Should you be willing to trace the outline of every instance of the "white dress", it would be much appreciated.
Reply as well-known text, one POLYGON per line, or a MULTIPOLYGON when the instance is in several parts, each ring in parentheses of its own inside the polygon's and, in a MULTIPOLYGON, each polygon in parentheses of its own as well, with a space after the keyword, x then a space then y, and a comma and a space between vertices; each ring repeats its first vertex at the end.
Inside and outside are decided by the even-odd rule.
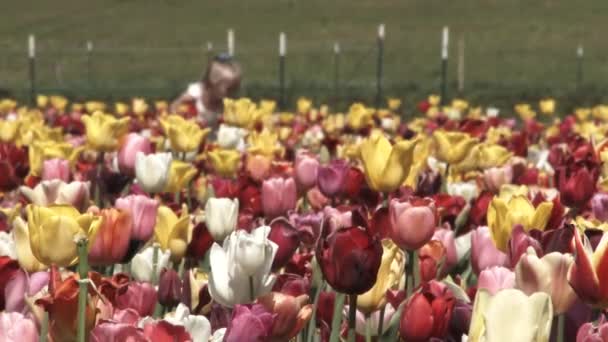
POLYGON ((201 83, 200 82, 190 83, 186 91, 187 94, 195 100, 195 104, 197 111, 200 115, 205 113, 206 109, 203 102, 203 95, 204 89, 201 83))

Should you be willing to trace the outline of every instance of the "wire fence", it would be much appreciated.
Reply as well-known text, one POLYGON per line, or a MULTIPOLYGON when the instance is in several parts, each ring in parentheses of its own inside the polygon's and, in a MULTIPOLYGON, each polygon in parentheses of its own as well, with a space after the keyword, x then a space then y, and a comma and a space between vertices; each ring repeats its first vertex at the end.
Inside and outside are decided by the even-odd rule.
MULTIPOLYGON (((382 40, 382 53, 379 41, 343 42, 336 44, 314 44, 303 42, 289 42, 287 52, 283 59, 285 84, 280 87, 278 46, 268 43, 246 48, 235 47, 235 55, 246 71, 240 95, 256 98, 284 98, 286 104, 292 104, 298 96, 310 97, 319 102, 343 105, 360 100, 371 103, 389 96, 402 98, 411 103, 431 93, 440 93, 444 82, 446 98, 462 96, 487 103, 498 104, 547 96, 570 98, 579 103, 602 101, 608 89, 608 56, 585 51, 575 45, 570 50, 548 46, 540 48, 518 48, 508 47, 490 51, 470 37, 456 37, 449 47, 449 56, 444 75, 440 55, 440 44, 411 45, 382 40)), ((28 46, 0 45, 0 91, 18 98, 27 99, 35 93, 60 93, 75 98, 94 98, 112 100, 140 96, 151 98, 172 98, 182 91, 187 83, 198 79, 209 57, 218 52, 229 50, 226 45, 204 43, 197 46, 162 47, 138 46, 99 46, 90 41, 76 46, 60 46, 37 42, 34 56, 28 59, 28 46)))

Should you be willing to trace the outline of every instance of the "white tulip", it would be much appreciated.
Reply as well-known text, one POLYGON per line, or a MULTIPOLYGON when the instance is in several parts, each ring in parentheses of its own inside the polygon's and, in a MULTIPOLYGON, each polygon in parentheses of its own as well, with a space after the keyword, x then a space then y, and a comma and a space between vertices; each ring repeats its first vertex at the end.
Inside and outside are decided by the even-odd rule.
POLYGON ((468 204, 473 198, 474 200, 478 195, 478 185, 474 182, 459 182, 455 183, 447 183, 447 191, 449 195, 454 196, 462 196, 468 204))
POLYGON ((191 315, 189 309, 184 304, 180 303, 173 314, 169 315, 163 319, 174 325, 183 326, 193 339, 193 342, 208 342, 211 335, 211 325, 209 321, 205 316, 199 315, 191 315))
POLYGON ((227 328, 222 328, 217 330, 216 330, 211 337, 210 342, 220 342, 224 341, 225 333, 226 335, 227 328))
POLYGON ((46 206, 54 204, 70 204, 82 210, 86 209, 89 203, 90 193, 90 182, 85 182, 75 181, 68 183, 58 179, 51 180, 46 180, 39 183, 33 189, 26 186, 21 186, 20 189, 21 193, 33 204, 41 206, 46 206))
POLYGON ((205 209, 205 221, 209 232, 215 241, 222 241, 235 230, 237 224, 239 208, 238 198, 233 200, 226 198, 211 198, 206 202, 205 209))
MULTIPOLYGON (((150 246, 134 256, 131 262, 131 272, 135 280, 142 282, 151 282, 152 279, 154 247, 150 246)), ((159 247, 158 252, 158 259, 156 271, 156 279, 160 279, 160 273, 163 268, 168 266, 170 255, 170 250, 162 251, 159 247)))
POLYGON ((457 256, 457 260, 461 261, 463 257, 470 251, 471 247, 471 232, 466 233, 460 236, 455 239, 455 243, 457 256))
POLYGON ((498 108, 494 107, 488 107, 486 110, 486 115, 491 118, 498 117, 500 111, 498 108))
POLYGON ((153 193, 157 193, 162 191, 167 183, 169 170, 172 161, 172 157, 170 153, 160 153, 145 155, 141 152, 137 152, 135 170, 137 182, 146 192, 153 193))
POLYGON ((271 229, 266 225, 253 230, 251 234, 243 230, 236 231, 227 237, 222 246, 214 242, 210 252, 210 263, 211 269, 208 286, 211 297, 217 302, 228 307, 232 307, 237 304, 251 303, 257 298, 270 292, 276 277, 270 273, 273 261, 279 246, 266 238, 271 229))
POLYGON ((225 149, 236 149, 240 146, 244 145, 243 139, 246 133, 243 129, 222 124, 219 128, 217 134, 217 142, 219 146, 225 149))
POLYGON ((7 256, 14 260, 17 260, 17 253, 13 236, 9 233, 2 231, 0 231, 0 256, 7 256))
POLYGON ((543 292, 537 292, 528 297, 522 291, 515 289, 504 289, 491 296, 487 290, 483 289, 478 291, 475 299, 468 338, 471 341, 501 342, 524 341, 549 341, 553 316, 553 309, 550 295, 543 292))

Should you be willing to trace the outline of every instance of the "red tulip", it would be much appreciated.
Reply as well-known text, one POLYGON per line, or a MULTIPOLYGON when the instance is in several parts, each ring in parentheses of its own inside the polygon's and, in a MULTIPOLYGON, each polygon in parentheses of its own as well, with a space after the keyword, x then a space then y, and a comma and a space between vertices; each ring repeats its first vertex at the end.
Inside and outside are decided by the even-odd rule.
POLYGON ((332 160, 329 165, 325 165, 319 166, 318 171, 317 184, 321 192, 327 197, 331 198, 341 194, 345 180, 349 170, 348 163, 343 160, 332 160))
POLYGON ((367 185, 365 178, 365 175, 362 170, 356 167, 351 167, 346 171, 346 176, 343 183, 343 187, 342 191, 344 195, 355 201, 360 199, 359 197, 361 192, 365 185, 367 185))
POLYGON ((340 228, 326 236, 329 228, 325 223, 316 248, 316 259, 328 284, 337 291, 348 294, 363 294, 373 287, 376 282, 377 274, 380 266, 383 249, 379 240, 371 235, 364 227, 356 226, 340 228))
POLYGON ((145 324, 143 329, 144 333, 144 336, 148 338, 148 340, 156 342, 189 342, 193 340, 189 333, 185 330, 184 326, 173 325, 163 319, 158 321, 145 324))
POLYGON ((421 247, 431 239, 437 225, 437 214, 434 202, 429 199, 412 198, 407 201, 401 202, 396 199, 391 200, 389 208, 390 212, 391 226, 391 237, 394 242, 403 249, 411 250, 415 250, 421 247))
POLYGON ((15 189, 22 183, 22 179, 26 176, 29 170, 28 163, 28 154, 26 148, 17 148, 14 144, 0 143, 0 191, 10 191, 15 189))
POLYGON ((473 203, 469 212, 468 220, 475 226, 481 226, 487 224, 486 217, 488 208, 491 201, 494 196, 492 192, 488 191, 483 191, 477 198, 473 203))
POLYGON ((101 210, 102 224, 99 229, 96 237, 92 245, 89 250, 89 260, 92 265, 111 265, 115 263, 122 263, 128 251, 132 228, 132 224, 131 217, 128 212, 121 211, 114 208, 101 210))
POLYGON ((89 336, 91 342, 110 342, 119 341, 142 342, 147 342, 148 340, 144 334, 143 329, 139 329, 133 324, 120 323, 108 321, 103 321, 95 327, 91 332, 89 336))
POLYGON ((116 308, 125 310, 130 309, 134 310, 142 317, 149 316, 153 314, 157 299, 157 292, 153 285, 143 282, 137 282, 133 281, 129 283, 126 293, 116 296, 115 303, 116 308))
POLYGON ((275 316, 267 311, 261 304, 255 304, 250 307, 243 305, 236 305, 234 309, 232 319, 224 337, 224 342, 239 342, 243 341, 260 342, 266 342, 271 335, 273 323, 275 318, 275 316))
POLYGON ((316 157, 312 154, 306 151, 299 151, 296 156, 294 168, 295 174, 295 178, 297 182, 299 189, 303 190, 307 190, 315 186, 317 181, 317 173, 319 166, 319 162, 316 157))
POLYGON ((403 309, 399 329, 401 337, 408 342, 428 341, 432 338, 442 338, 446 336, 455 302, 455 298, 448 288, 444 285, 436 281, 432 281, 422 286, 421 292, 416 292, 409 300, 403 309))
POLYGON ((215 178, 210 182, 212 186, 214 191, 215 197, 220 198, 234 198, 238 197, 239 191, 239 184, 235 181, 231 179, 215 178))
POLYGON ((588 239, 583 234, 584 242, 577 231, 575 232, 573 242, 575 246, 574 257, 575 255, 575 263, 569 268, 568 279, 569 283, 580 299, 589 304, 599 307, 604 307, 608 306, 608 279, 605 275, 608 265, 608 234, 603 233, 600 243, 593 252, 588 239))
POLYGON ((275 292, 279 292, 290 296, 297 297, 306 294, 310 293, 310 281, 305 277, 300 276, 296 274, 286 273, 282 273, 278 275, 272 290, 275 292))
POLYGON ((299 234, 295 227, 292 226, 291 223, 284 218, 277 218, 270 223, 271 230, 268 236, 268 240, 275 242, 278 246, 278 250, 273 261, 272 268, 273 271, 277 271, 288 263, 291 258, 300 245, 300 241, 299 234))
POLYGON ((263 182, 262 187, 262 202, 264 213, 267 218, 273 218, 284 214, 288 211, 295 208, 297 197, 295 182, 292 178, 286 180, 281 178, 273 178, 263 182))
POLYGON ((182 296, 182 282, 178 274, 175 270, 164 268, 161 272, 158 289, 158 299, 159 303, 165 306, 170 308, 176 306, 179 302, 182 296))
POLYGON ((7 285, 14 277, 18 276, 21 271, 18 262, 14 260, 7 256, 0 256, 0 311, 3 311, 5 308, 7 298, 5 298, 5 289, 7 285))
POLYGON ((582 167, 575 170, 570 170, 566 167, 557 168, 555 176, 557 187, 560 192, 562 202, 569 207, 582 208, 591 198, 595 192, 596 188, 596 184, 598 177, 598 172, 589 170, 585 167, 582 167))
MULTIPOLYGON (((421 279, 422 282, 428 282, 436 278, 440 273, 438 267, 442 264, 446 257, 446 250, 440 241, 432 240, 419 249, 419 267, 421 279)), ((445 270, 445 265, 441 267, 445 270)))
POLYGON ((431 197, 437 209, 438 214, 442 218, 442 222, 448 222, 453 225, 454 225, 455 220, 466 205, 466 202, 464 198, 460 196, 452 196, 444 193, 440 193, 431 197))
POLYGON ((214 238, 209 232, 205 223, 206 222, 199 222, 194 228, 192 232, 192 239, 188 245, 186 253, 187 256, 194 259, 203 259, 208 250, 210 249, 214 242, 214 238))
POLYGON ((263 211, 262 194, 261 190, 258 185, 249 181, 240 181, 238 197, 239 201, 239 206, 242 211, 247 211, 254 215, 261 215, 263 211))

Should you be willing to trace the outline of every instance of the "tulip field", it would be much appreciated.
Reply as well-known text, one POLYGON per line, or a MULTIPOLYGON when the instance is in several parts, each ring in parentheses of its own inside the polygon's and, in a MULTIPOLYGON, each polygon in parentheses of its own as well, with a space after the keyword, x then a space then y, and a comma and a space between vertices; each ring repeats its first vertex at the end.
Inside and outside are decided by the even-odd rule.
POLYGON ((344 113, 301 97, 292 112, 279 111, 273 100, 225 99, 218 128, 208 127, 189 103, 170 112, 168 102, 137 98, 125 102, 73 101, 58 95, 40 95, 29 106, 8 98, 0 100, 0 341, 84 341, 307 342, 320 341, 577 342, 608 341, 605 311, 608 300, 608 106, 600 103, 566 112, 553 97, 518 103, 509 108, 484 107, 461 98, 446 101, 434 94, 419 100, 405 120, 400 99, 389 98, 378 108, 353 102, 344 113))

